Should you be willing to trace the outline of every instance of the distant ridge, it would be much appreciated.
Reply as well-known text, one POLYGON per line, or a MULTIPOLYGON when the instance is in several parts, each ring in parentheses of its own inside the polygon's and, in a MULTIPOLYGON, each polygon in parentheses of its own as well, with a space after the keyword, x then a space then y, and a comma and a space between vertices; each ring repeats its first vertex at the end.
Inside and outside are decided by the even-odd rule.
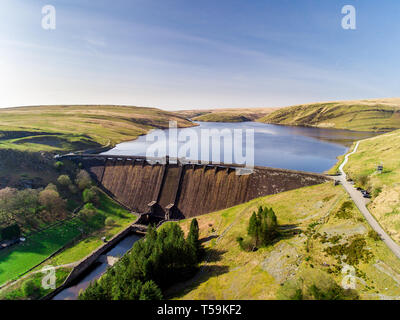
POLYGON ((347 129, 357 131, 363 131, 386 132, 395 130, 400 128, 400 98, 391 98, 387 99, 376 99, 330 102, 323 102, 299 105, 279 109, 263 117, 256 120, 265 123, 300 126, 309 126, 325 128, 347 129))

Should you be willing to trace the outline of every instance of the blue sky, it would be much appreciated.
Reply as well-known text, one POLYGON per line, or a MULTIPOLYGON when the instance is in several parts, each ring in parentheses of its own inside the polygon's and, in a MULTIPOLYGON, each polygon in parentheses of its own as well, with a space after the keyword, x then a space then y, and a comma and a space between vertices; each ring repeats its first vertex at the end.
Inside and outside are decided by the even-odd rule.
POLYGON ((159 107, 167 109, 234 107, 260 107, 279 106, 318 101, 392 97, 399 97, 400 45, 400 2, 396 0, 323 1, 319 0, 217 0, 115 0, 111 1, 99 0, 2 0, 0 6, 0 107, 46 104, 121 104, 159 107), (344 30, 341 26, 341 8, 347 4, 354 5, 357 11, 357 30, 344 30), (57 14, 55 31, 41 29, 42 7, 48 4, 54 5, 57 14))

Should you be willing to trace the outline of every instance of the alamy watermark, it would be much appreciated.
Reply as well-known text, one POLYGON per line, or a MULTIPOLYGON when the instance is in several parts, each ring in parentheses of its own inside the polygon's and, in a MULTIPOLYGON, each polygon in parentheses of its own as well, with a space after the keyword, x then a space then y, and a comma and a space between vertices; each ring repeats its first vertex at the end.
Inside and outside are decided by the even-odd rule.
POLYGON ((49 265, 42 267, 41 271, 44 275, 41 282, 42 288, 46 290, 51 289, 56 289, 56 270, 54 266, 49 265))
POLYGON ((166 158, 167 154, 171 160, 174 159, 187 163, 214 164, 236 164, 243 166, 235 171, 239 175, 247 174, 251 173, 254 166, 254 129, 230 129, 226 128, 220 129, 214 129, 203 128, 199 129, 187 128, 183 130, 178 130, 176 121, 170 121, 168 133, 163 130, 155 130, 149 133, 146 137, 146 141, 151 143, 146 149, 146 156, 148 161, 157 158, 166 158))
POLYGON ((344 276, 341 283, 342 287, 347 290, 352 289, 350 290, 355 290, 356 288, 357 279, 356 274, 355 268, 352 266, 345 264, 342 269, 342 273, 344 276))
POLYGON ((345 15, 342 19, 342 20, 341 24, 343 29, 348 30, 355 30, 356 28, 356 10, 354 6, 352 5, 346 5, 342 7, 341 13, 345 15))
POLYGON ((43 6, 41 11, 43 16, 42 15, 41 25, 44 30, 55 30, 56 28, 56 10, 54 6, 52 5, 47 5, 43 6))

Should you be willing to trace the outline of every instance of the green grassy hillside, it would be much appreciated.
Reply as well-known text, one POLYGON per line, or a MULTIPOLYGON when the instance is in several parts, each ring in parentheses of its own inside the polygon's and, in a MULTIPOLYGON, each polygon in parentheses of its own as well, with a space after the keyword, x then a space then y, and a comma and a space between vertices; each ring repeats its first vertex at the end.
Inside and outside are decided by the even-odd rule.
MULTIPOLYGON (((296 285, 303 286, 304 299, 309 299, 306 287, 315 284, 320 288, 335 283, 340 285, 342 281, 342 262, 354 266, 356 273, 356 290, 361 299, 400 298, 400 262, 380 240, 376 241, 370 235, 371 229, 349 198, 341 186, 334 186, 330 183, 304 188, 261 198, 226 210, 197 217, 200 228, 200 235, 207 249, 206 262, 202 263, 202 269, 194 279, 177 285, 168 292, 170 299, 288 299, 295 294, 296 285), (236 240, 237 237, 246 235, 248 222, 252 213, 259 205, 272 207, 277 215, 283 237, 272 246, 252 252, 241 251, 236 240), (339 251, 348 256, 348 260, 343 256, 334 254, 339 251)), ((187 231, 190 224, 190 220, 181 222, 181 226, 187 231)), ((349 292, 349 297, 354 297, 355 292, 349 292)))
POLYGON ((45 106, 12 108, 0 109, 0 148, 8 148, 20 150, 41 151, 65 151, 89 149, 108 145, 112 146, 123 141, 132 140, 154 128, 167 128, 170 120, 176 120, 179 127, 187 127, 192 125, 190 121, 179 115, 153 108, 118 106, 45 106))
POLYGON ((239 114, 223 113, 210 113, 208 114, 207 114, 195 117, 191 120, 197 121, 212 122, 238 122, 251 121, 251 119, 239 114))
POLYGON ((400 128, 400 99, 382 99, 380 100, 371 100, 349 101, 322 103, 299 105, 280 109, 257 120, 261 122, 286 125, 311 126, 326 128, 348 129, 358 131, 372 131, 376 132, 385 131, 391 131, 400 128))
POLYGON ((229 109, 202 110, 201 111, 195 110, 179 111, 178 114, 191 119, 195 121, 214 122, 236 122, 253 121, 266 115, 272 112, 277 109, 271 108, 233 108, 229 109))
POLYGON ((359 185, 369 190, 372 195, 372 200, 368 206, 371 212, 383 227, 391 236, 396 241, 400 244, 400 145, 400 130, 399 130, 362 141, 356 153, 349 157, 349 161, 344 168, 345 172, 359 185), (384 168, 382 173, 377 172, 377 165, 383 165, 384 168))

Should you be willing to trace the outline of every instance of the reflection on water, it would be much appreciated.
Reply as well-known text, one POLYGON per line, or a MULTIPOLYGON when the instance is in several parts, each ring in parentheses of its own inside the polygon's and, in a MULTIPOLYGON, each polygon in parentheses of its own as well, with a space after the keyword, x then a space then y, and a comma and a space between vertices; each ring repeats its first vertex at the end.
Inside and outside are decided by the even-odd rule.
MULTIPOLYGON (((77 284, 63 290, 52 299, 55 300, 76 300, 79 294, 80 290, 86 289, 93 280, 97 279, 106 271, 109 266, 102 255, 96 262, 90 270, 79 280, 77 284)), ((124 255, 128 250, 132 248, 133 244, 141 238, 140 236, 133 234, 126 237, 118 243, 118 244, 105 254, 108 257, 120 257, 124 255)))
MULTIPOLYGON (((266 166, 278 168, 298 170, 321 173, 331 168, 336 162, 338 156, 344 154, 354 141, 367 138, 376 135, 375 133, 359 132, 344 130, 314 128, 274 125, 255 122, 228 123, 198 122, 199 126, 192 128, 188 128, 178 129, 178 134, 193 131, 200 137, 200 129, 229 129, 233 132, 233 129, 254 129, 254 164, 260 166, 266 166)), ((146 151, 153 142, 146 141, 146 136, 141 136, 136 140, 119 144, 113 149, 103 154, 116 155, 129 155, 146 156, 146 151)), ((211 145, 208 152, 203 152, 200 140, 199 145, 193 144, 192 148, 198 148, 198 153, 197 158, 187 155, 186 156, 192 160, 205 160, 224 161, 222 145, 220 152, 212 152, 211 145), (209 158, 205 158, 203 154, 210 154, 209 158)), ((169 130, 165 130, 167 140, 169 135, 169 130)), ((185 142, 178 142, 178 149, 185 142)), ((156 142, 161 145, 165 140, 156 142)), ((158 154, 158 156, 165 156, 165 154, 158 154)))

